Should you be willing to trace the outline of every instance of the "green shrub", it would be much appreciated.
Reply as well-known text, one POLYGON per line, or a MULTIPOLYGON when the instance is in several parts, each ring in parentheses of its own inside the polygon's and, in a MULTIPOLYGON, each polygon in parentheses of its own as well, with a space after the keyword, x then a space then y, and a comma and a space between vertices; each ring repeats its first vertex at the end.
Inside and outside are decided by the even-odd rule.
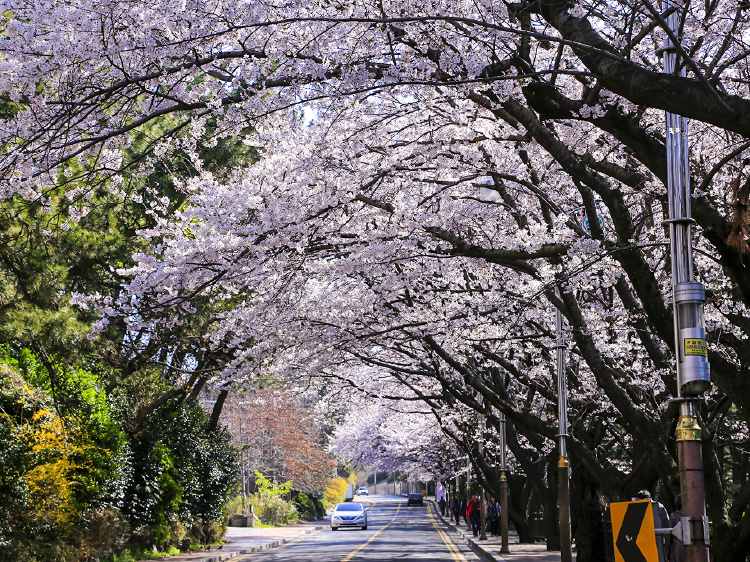
POLYGON ((254 506, 255 515, 262 521, 274 525, 287 525, 296 523, 298 519, 299 514, 293 503, 285 500, 281 497, 290 493, 292 484, 288 482, 278 485, 274 485, 257 470, 255 472, 258 491, 250 496, 250 503, 254 506))
POLYGON ((192 542, 207 544, 215 541, 222 536, 225 528, 225 508, 236 479, 236 455, 231 446, 228 433, 222 429, 208 431, 208 417, 197 403, 183 404, 153 414, 147 431, 131 438, 130 443, 129 471, 122 506, 133 528, 144 532, 133 532, 133 544, 145 548, 155 545, 162 546, 183 546, 192 542))
POLYGON ((314 502, 317 520, 321 520, 325 517, 326 513, 326 508, 324 503, 321 499, 314 498, 313 501, 314 502))
POLYGON ((284 500, 277 496, 257 496, 253 495, 252 503, 254 507, 256 515, 263 521, 276 526, 293 524, 297 522, 298 514, 296 508, 292 503, 284 500))
POLYGON ((299 492, 294 494, 292 499, 296 509, 302 518, 306 520, 313 520, 316 518, 315 507, 311 498, 303 492, 299 492))

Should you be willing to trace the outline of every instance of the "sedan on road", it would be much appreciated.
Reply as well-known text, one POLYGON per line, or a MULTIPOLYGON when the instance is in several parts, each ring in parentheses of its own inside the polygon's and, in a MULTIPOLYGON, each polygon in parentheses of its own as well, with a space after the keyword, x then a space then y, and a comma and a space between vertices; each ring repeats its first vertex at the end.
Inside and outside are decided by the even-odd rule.
POLYGON ((347 502, 337 504, 331 517, 331 529, 335 531, 342 527, 359 527, 363 530, 367 530, 367 514, 362 504, 360 503, 347 502))
POLYGON ((419 493, 409 493, 407 497, 407 506, 414 505, 420 505, 420 506, 424 505, 423 496, 419 493))
POLYGON ((358 495, 369 495, 368 489, 365 487, 360 487, 357 492, 358 495))

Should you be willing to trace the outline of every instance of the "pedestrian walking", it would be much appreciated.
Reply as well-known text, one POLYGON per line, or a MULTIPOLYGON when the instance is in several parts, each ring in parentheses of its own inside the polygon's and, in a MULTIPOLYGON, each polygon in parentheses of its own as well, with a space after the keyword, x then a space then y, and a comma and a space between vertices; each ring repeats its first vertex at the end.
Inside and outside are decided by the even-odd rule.
POLYGON ((488 516, 490 523, 490 532, 491 536, 499 536, 499 531, 501 512, 501 505, 494 498, 490 498, 490 501, 488 505, 488 516))
POLYGON ((445 517, 446 500, 444 496, 443 496, 439 499, 438 504, 440 508, 441 516, 445 517))
MULTIPOLYGON (((669 543, 668 562, 685 562, 684 547, 682 540, 672 535, 669 543)), ((675 499, 675 510, 669 516, 668 523, 668 527, 673 528, 677 523, 681 521, 682 513, 682 509, 681 494, 678 494, 675 499)))
MULTIPOLYGON (((665 507, 662 503, 653 501, 649 491, 645 489, 638 492, 633 500, 642 500, 646 499, 651 501, 657 506, 654 523, 656 528, 667 528, 669 517, 665 507)), ((662 554, 664 559, 668 559, 669 552, 667 543, 663 537, 657 537, 657 542, 661 543, 662 554)))
POLYGON ((457 526, 460 522, 461 504, 458 498, 454 495, 452 499, 451 510, 453 514, 455 522, 457 526))
POLYGON ((467 511, 467 500, 463 498, 460 505, 460 509, 459 514, 464 516, 464 523, 468 524, 468 515, 466 509, 467 511))
POLYGON ((467 506, 466 513, 466 518, 471 522, 471 529, 474 537, 477 537, 479 533, 481 510, 481 503, 475 494, 467 506))

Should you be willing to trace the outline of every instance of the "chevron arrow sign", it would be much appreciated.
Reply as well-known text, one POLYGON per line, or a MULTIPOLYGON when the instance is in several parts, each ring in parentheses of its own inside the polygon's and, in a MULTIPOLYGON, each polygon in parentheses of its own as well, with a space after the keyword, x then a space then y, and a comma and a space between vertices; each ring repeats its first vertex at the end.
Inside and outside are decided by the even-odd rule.
POLYGON ((631 502, 622 502, 610 504, 610 509, 612 524, 615 558, 615 562, 659 562, 659 552, 657 543, 652 505, 650 499, 631 502))

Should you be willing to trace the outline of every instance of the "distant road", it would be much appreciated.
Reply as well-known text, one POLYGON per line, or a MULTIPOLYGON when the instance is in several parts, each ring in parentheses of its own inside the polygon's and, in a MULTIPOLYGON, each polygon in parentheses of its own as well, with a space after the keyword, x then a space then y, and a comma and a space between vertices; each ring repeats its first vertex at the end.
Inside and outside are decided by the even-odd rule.
POLYGON ((428 560, 432 562, 473 562, 481 560, 463 543, 454 543, 448 531, 431 512, 432 506, 406 506, 406 498, 395 496, 374 496, 356 496, 355 500, 368 506, 368 529, 364 531, 357 529, 341 529, 334 532, 329 528, 309 534, 275 549, 241 557, 234 560, 261 562, 375 562, 428 560))

